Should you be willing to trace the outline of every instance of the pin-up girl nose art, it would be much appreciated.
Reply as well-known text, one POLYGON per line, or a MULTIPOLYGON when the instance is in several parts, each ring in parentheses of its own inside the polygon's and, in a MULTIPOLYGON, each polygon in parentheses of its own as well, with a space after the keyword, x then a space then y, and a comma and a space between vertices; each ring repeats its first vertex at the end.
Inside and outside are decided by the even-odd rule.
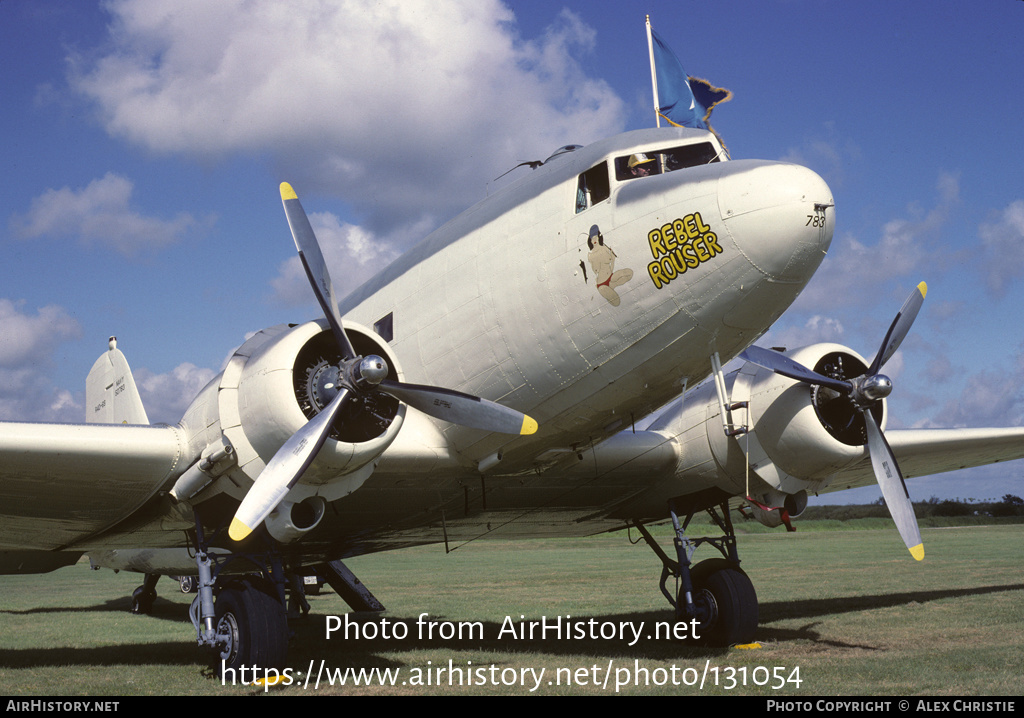
POLYGON ((616 271, 615 266, 616 255, 612 249, 605 244, 598 225, 593 225, 588 236, 588 246, 590 250, 588 260, 596 276, 598 293, 603 297, 613 306, 619 306, 621 300, 615 288, 629 281, 633 276, 633 271, 627 268, 616 271))

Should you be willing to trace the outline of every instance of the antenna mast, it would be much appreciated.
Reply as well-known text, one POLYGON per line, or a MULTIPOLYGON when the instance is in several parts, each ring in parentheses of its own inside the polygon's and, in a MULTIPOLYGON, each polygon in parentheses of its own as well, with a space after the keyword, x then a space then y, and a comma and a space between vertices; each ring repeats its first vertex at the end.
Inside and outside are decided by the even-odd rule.
POLYGON ((656 127, 660 127, 660 111, 658 89, 657 84, 655 62, 653 52, 653 44, 649 14, 646 17, 646 30, 650 61, 652 86, 656 123, 656 127))

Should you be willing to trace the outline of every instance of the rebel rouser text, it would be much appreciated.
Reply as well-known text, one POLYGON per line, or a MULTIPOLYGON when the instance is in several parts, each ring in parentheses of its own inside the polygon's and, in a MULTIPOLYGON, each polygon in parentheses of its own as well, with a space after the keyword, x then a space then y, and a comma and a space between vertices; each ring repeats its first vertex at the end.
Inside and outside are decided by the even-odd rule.
POLYGON ((651 251, 655 261, 648 264, 648 271, 654 285, 658 289, 684 273, 689 269, 693 269, 723 252, 716 234, 703 221, 698 211, 649 231, 648 238, 651 251))

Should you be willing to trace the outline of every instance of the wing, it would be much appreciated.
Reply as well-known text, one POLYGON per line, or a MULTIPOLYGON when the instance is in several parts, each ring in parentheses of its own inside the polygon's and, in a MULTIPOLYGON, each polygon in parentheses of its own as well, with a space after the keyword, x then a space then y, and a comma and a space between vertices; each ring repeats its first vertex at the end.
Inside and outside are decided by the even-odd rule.
POLYGON ((178 429, 166 426, 87 425, 19 423, 0 423, 0 551, 27 549, 55 551, 73 547, 115 525, 138 509, 154 496, 177 471, 183 445, 178 429))
MULTIPOLYGON (((888 430, 885 436, 906 478, 923 476, 1017 459, 1024 458, 1024 427, 1008 428, 913 430, 888 430)), ((866 455, 864 460, 838 473, 825 492, 870 485, 875 482, 873 469, 866 455)))

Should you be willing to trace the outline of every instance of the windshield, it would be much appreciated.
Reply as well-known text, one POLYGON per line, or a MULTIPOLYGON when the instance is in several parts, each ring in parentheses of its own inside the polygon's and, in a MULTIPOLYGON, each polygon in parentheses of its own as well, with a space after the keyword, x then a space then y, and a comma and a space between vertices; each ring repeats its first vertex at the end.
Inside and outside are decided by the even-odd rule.
POLYGON ((617 157, 615 161, 616 179, 621 181, 673 171, 687 167, 692 167, 719 161, 719 153, 711 142, 703 142, 666 149, 628 155, 617 157))

